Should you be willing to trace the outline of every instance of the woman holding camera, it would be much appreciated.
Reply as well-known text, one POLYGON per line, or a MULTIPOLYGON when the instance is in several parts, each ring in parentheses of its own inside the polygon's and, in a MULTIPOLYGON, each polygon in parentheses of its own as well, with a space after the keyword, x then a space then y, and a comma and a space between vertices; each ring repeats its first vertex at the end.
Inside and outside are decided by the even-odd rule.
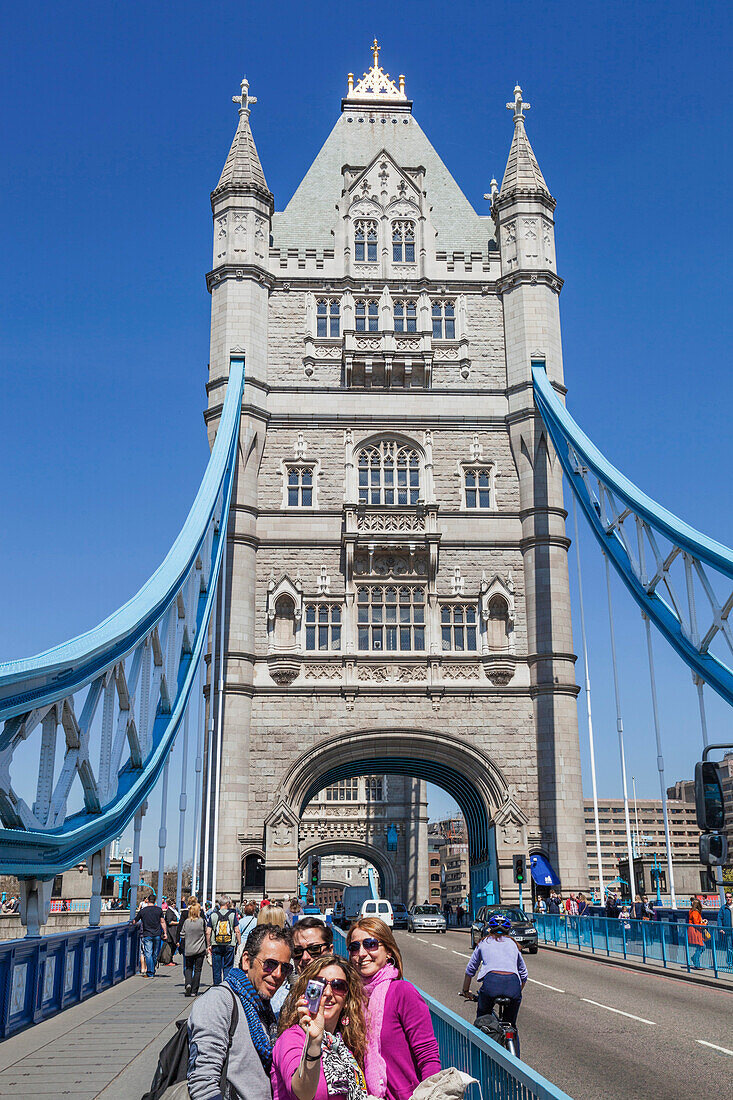
POLYGON ((367 1100, 362 1068, 366 1043, 366 1028, 363 1007, 363 991, 360 976, 348 962, 332 954, 325 954, 311 962, 299 976, 280 1014, 278 1038, 274 1046, 271 1077, 274 1100, 367 1100), (321 984, 322 994, 317 1006, 305 996, 313 979, 321 984))
POLYGON ((364 917, 356 921, 347 934, 349 957, 361 976, 367 1000, 367 1043, 364 1066, 367 1088, 370 1095, 388 1100, 409 1100, 418 1084, 441 1069, 438 1046, 427 1006, 414 986, 404 980, 401 955, 391 930, 380 918, 364 917))

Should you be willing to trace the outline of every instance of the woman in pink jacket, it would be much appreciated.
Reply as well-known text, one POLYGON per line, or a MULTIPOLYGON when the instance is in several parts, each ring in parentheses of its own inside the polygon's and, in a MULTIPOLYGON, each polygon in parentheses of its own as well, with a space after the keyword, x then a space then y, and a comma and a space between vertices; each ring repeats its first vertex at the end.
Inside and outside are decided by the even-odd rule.
POLYGON ((347 935, 349 958, 361 975, 367 1000, 367 1042, 364 1065, 367 1089, 371 1096, 388 1100, 409 1100, 418 1084, 441 1069, 438 1046, 427 1006, 414 986, 404 980, 401 955, 390 928, 378 918, 364 917, 351 926, 347 935))

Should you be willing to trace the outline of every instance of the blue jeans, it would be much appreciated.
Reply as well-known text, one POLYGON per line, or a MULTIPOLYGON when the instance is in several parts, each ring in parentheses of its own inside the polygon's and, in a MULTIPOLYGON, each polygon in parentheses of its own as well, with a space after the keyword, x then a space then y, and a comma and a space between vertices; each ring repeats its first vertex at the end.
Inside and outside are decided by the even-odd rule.
POLYGON ((144 936, 142 939, 142 948, 145 960, 147 975, 154 975, 162 943, 162 935, 152 936, 153 937, 144 936))
POLYGON ((219 985, 228 972, 233 967, 235 955, 235 946, 222 946, 212 945, 211 951, 212 957, 213 983, 215 986, 219 985))
MULTIPOLYGON (((507 996, 511 998, 510 1002, 503 1010, 504 1019, 516 1028, 518 1013, 522 998, 521 982, 517 975, 490 972, 485 975, 478 995, 477 1018, 482 1015, 492 1013, 496 996, 507 996)), ((517 1031, 517 1055, 519 1055, 519 1037, 517 1031)))

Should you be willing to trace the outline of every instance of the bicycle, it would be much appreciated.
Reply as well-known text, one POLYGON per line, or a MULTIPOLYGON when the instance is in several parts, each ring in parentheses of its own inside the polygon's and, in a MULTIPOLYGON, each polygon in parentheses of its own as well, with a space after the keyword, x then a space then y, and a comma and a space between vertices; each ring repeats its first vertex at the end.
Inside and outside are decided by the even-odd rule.
MULTIPOLYGON (((506 1051, 519 1059, 519 1037, 516 1025, 505 1019, 504 1014, 512 998, 505 995, 499 995, 494 998, 494 1007, 490 1013, 475 1017, 474 1026, 507 1050, 506 1051)), ((461 996, 465 999, 478 1003, 478 995, 471 992, 465 993, 461 992, 461 996)))

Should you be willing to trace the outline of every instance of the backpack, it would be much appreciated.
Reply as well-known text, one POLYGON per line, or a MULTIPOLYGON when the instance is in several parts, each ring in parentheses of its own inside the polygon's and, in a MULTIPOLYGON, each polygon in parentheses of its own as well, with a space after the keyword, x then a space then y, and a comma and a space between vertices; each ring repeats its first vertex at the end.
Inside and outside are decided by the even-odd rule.
MULTIPOLYGON (((164 1046, 160 1051, 156 1070, 149 1090, 140 1100, 161 1100, 165 1096, 167 1100, 172 1100, 176 1094, 173 1090, 176 1085, 186 1082, 189 1059, 189 1040, 186 1019, 176 1021, 177 1032, 164 1046)), ((222 984, 232 994, 233 1004, 232 1018, 228 1034, 227 1052, 223 1066, 220 1086, 221 1096, 227 1096, 227 1086, 226 1082, 230 1048, 239 1019, 238 998, 228 985, 222 984)), ((185 1090, 180 1090, 181 1097, 188 1096, 187 1085, 185 1090)))
POLYGON ((223 917, 221 911, 217 910, 212 915, 212 924, 214 931, 214 943, 218 946, 230 946, 232 940, 235 914, 230 909, 223 917), (229 920, 231 915, 232 921, 229 920))
POLYGON ((504 1046, 505 1038, 504 1030, 497 1018, 492 1012, 481 1016, 476 1019, 474 1026, 479 1030, 501 1046, 504 1046))

